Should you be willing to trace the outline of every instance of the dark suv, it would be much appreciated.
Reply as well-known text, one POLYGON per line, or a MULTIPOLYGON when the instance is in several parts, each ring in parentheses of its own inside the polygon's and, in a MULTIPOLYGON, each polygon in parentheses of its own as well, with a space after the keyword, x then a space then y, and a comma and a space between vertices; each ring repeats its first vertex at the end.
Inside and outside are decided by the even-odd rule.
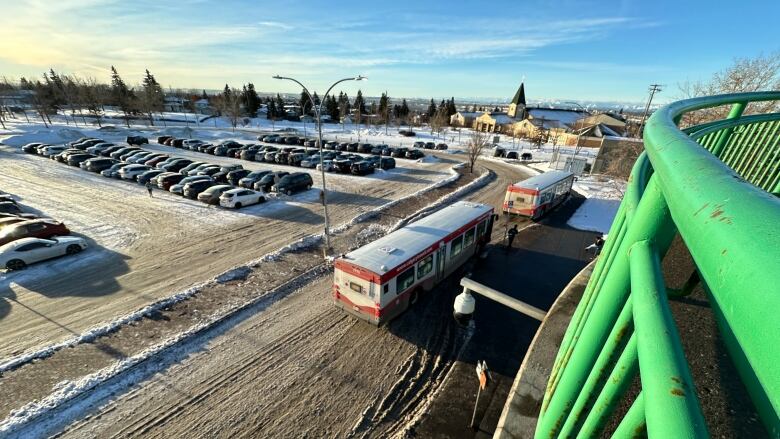
POLYGON ((312 187, 313 183, 312 177, 307 173, 300 172, 296 172, 283 177, 276 183, 272 186, 272 190, 278 193, 283 193, 289 195, 291 195, 296 192, 309 189, 312 187))
POLYGON ((366 161, 359 161, 351 164, 351 173, 355 175, 366 175, 374 172, 374 168, 371 163, 372 162, 366 161))

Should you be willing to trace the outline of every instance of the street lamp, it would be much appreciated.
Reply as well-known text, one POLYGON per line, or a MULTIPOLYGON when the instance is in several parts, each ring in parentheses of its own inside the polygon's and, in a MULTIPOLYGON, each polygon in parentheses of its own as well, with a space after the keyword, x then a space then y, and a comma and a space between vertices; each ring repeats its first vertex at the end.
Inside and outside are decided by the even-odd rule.
POLYGON ((273 79, 286 80, 294 82, 300 86, 308 97, 315 112, 316 121, 318 130, 318 139, 322 188, 324 216, 325 222, 324 228, 325 242, 325 252, 326 256, 330 248, 329 227, 329 218, 327 204, 327 198, 326 181, 323 160, 323 145, 321 123, 321 108, 331 90, 339 83, 347 81, 358 81, 367 80, 366 77, 359 75, 355 77, 349 77, 337 81, 330 86, 320 100, 319 106, 316 104, 308 89, 299 81, 290 77, 284 77, 276 74, 273 79))

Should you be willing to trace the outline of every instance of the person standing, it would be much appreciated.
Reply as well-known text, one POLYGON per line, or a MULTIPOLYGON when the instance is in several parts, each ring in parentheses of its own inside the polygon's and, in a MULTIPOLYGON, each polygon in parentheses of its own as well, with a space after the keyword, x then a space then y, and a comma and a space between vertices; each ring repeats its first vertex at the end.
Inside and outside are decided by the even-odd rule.
POLYGON ((149 197, 153 197, 153 184, 150 182, 152 181, 147 181, 147 183, 145 185, 149 195, 149 197))
POLYGON ((518 232, 517 224, 516 224, 511 228, 509 229, 507 233, 508 239, 508 248, 512 248, 513 242, 515 238, 519 231, 518 232))

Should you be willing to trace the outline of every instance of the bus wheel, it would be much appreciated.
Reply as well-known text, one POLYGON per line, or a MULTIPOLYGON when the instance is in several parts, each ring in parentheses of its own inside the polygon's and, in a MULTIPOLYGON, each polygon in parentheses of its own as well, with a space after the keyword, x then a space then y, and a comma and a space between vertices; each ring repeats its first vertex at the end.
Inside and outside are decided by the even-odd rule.
POLYGON ((419 299, 419 289, 415 289, 411 294, 409 302, 412 305, 417 303, 419 299))

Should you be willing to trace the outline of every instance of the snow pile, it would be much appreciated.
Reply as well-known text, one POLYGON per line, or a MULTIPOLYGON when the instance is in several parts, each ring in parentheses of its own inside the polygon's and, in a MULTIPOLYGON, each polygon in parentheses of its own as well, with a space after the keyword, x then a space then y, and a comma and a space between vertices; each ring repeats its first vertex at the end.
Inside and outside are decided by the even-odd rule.
POLYGON ((432 155, 427 155, 415 161, 418 163, 438 163, 442 161, 437 157, 432 155))
POLYGON ((80 131, 68 128, 60 128, 58 129, 47 129, 37 130, 20 134, 14 134, 3 139, 2 143, 11 146, 20 147, 26 144, 36 142, 41 143, 59 144, 79 139, 86 136, 80 131))
POLYGON ((611 226, 625 192, 626 182, 619 180, 606 178, 598 176, 586 176, 578 179, 573 186, 574 190, 587 198, 566 224, 577 229, 607 233, 611 226))

